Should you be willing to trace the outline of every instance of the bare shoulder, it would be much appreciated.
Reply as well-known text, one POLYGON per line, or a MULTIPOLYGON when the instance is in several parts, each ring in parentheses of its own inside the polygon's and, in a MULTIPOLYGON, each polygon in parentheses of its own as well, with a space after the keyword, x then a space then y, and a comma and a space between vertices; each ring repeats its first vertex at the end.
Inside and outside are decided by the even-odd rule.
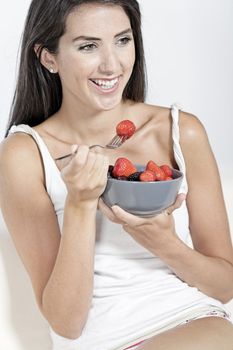
POLYGON ((22 153, 21 155, 26 152, 28 154, 32 153, 37 148, 31 136, 27 134, 22 132, 16 132, 18 133, 11 134, 0 143, 0 152, 1 157, 8 156, 6 155, 11 155, 11 152, 16 152, 16 155, 22 153))
POLYGON ((7 174, 16 171, 19 176, 21 172, 22 173, 29 172, 35 175, 36 174, 43 177, 43 172, 41 164, 40 154, 38 150, 37 146, 35 142, 30 135, 19 132, 19 133, 12 134, 2 141, 0 145, 0 169, 1 173, 7 174))
POLYGON ((197 162, 199 166, 202 163, 206 162, 206 164, 211 164, 216 169, 217 165, 215 159, 209 140, 206 130, 203 124, 198 117, 192 114, 185 112, 180 112, 179 127, 180 125, 180 143, 184 156, 186 162, 187 168, 193 168, 197 162))
POLYGON ((204 126, 200 120, 196 115, 186 112, 181 111, 179 120, 180 128, 181 141, 185 144, 190 144, 193 142, 203 140, 207 138, 207 136, 206 131, 204 126))

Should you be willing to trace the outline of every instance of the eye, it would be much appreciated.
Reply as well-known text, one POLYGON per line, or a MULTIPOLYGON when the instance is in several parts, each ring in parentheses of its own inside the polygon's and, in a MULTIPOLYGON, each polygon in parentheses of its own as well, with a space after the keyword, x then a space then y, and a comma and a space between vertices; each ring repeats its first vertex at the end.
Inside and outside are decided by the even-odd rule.
POLYGON ((132 37, 127 36, 119 38, 120 39, 116 42, 121 46, 123 46, 127 45, 131 40, 132 42, 132 37))
POLYGON ((92 43, 88 43, 90 44, 86 44, 79 47, 79 51, 91 51, 95 49, 97 47, 96 44, 92 43))

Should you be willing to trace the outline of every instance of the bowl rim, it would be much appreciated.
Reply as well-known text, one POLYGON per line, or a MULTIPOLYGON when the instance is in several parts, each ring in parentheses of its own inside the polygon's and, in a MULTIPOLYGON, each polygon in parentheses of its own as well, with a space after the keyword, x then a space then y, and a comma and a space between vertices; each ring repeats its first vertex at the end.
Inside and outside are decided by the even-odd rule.
MULTIPOLYGON (((110 176, 108 173, 107 177, 107 181, 111 181, 119 183, 131 183, 144 184, 148 184, 157 183, 155 184, 163 183, 167 183, 177 181, 184 178, 184 173, 178 169, 172 168, 170 169, 175 172, 179 174, 178 175, 177 177, 170 180, 151 181, 144 182, 142 181, 135 181, 123 180, 119 180, 110 176)), ((146 166, 138 165, 134 165, 137 167, 144 167, 146 166)))

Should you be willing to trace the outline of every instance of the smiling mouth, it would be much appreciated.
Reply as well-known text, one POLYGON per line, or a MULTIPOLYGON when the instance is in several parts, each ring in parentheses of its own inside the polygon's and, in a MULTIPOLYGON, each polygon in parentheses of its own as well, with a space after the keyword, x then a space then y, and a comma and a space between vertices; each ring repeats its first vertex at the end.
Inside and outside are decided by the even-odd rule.
POLYGON ((91 81, 101 88, 105 90, 109 90, 115 87, 117 84, 119 80, 119 78, 116 78, 111 80, 95 79, 91 79, 91 81))

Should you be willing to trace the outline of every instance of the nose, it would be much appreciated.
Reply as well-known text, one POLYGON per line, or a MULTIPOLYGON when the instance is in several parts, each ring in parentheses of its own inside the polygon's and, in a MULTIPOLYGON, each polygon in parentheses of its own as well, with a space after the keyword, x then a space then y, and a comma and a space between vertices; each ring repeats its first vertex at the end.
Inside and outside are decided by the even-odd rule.
POLYGON ((119 58, 115 50, 111 49, 104 49, 102 52, 101 56, 101 60, 99 66, 99 71, 101 74, 110 75, 114 75, 114 73, 119 72, 120 63, 119 58))

